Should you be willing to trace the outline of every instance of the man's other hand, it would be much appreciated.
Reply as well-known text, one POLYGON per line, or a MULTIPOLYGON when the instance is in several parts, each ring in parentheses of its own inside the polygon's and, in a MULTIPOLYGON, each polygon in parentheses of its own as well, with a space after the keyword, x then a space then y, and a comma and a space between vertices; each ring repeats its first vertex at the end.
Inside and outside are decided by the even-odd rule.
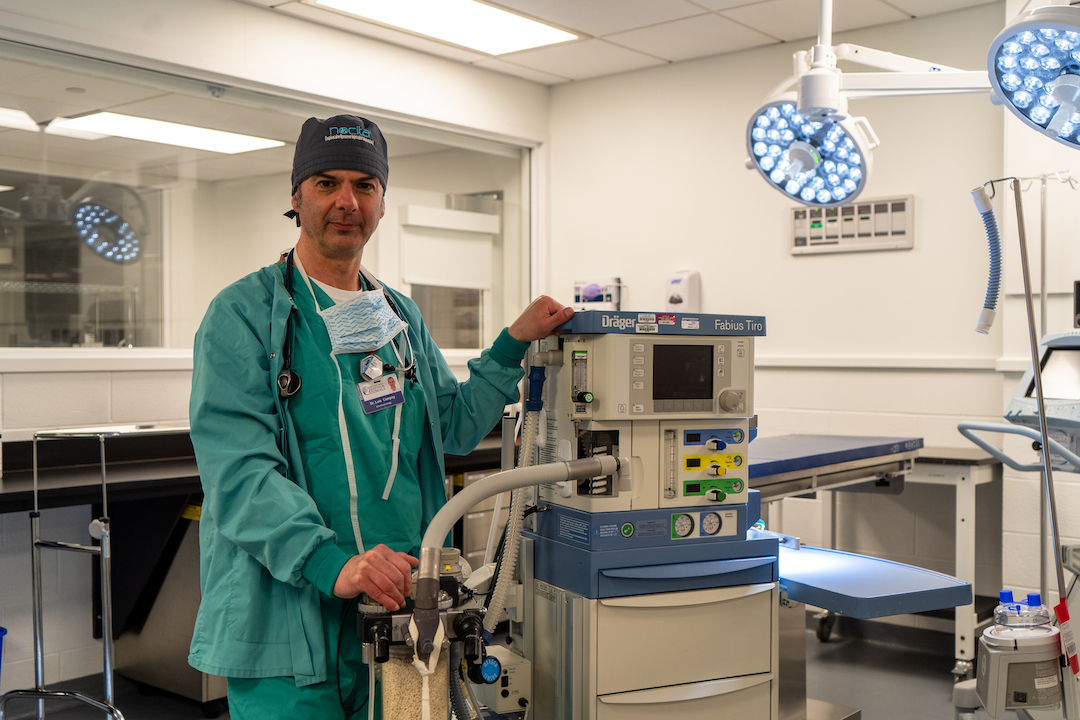
POLYGON ((365 593, 391 611, 396 611, 404 605, 406 597, 411 594, 411 569, 418 565, 420 561, 406 553, 393 551, 382 543, 362 554, 352 557, 341 570, 334 586, 334 595, 340 598, 353 598, 365 593))

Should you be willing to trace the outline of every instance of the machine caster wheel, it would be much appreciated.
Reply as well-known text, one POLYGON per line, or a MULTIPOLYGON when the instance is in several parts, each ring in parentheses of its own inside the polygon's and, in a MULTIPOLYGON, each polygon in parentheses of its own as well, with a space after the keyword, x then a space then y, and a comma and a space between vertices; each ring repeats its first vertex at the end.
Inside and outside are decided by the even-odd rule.
POLYGON ((228 704, 226 697, 211 701, 202 703, 202 713, 204 717, 213 720, 217 718, 227 710, 228 704))
POLYGON ((952 672, 954 680, 954 684, 975 678, 975 671, 974 662, 967 660, 963 660, 957 659, 952 672))
POLYGON ((829 641, 836 619, 835 615, 828 613, 818 619, 816 631, 816 636, 820 642, 825 643, 829 641))

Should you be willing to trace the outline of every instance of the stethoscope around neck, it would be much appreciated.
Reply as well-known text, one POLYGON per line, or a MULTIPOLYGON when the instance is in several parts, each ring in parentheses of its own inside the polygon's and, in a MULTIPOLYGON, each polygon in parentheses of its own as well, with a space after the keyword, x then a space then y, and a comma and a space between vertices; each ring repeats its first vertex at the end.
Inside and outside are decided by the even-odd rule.
MULTIPOLYGON (((277 383, 280 397, 284 399, 290 398, 298 392, 302 384, 301 376, 292 367, 293 322, 292 315, 295 308, 290 308, 286 324, 285 340, 282 352, 283 366, 277 377, 277 383)), ((287 253, 284 281, 286 291, 291 299, 294 291, 293 275, 295 247, 287 253)), ((405 377, 411 381, 415 379, 416 362, 411 350, 411 342, 406 338, 408 362, 402 361, 405 377)), ((404 320, 396 304, 389 294, 384 292, 387 302, 398 318, 404 320)), ((385 365, 384 369, 391 372, 396 371, 392 365, 385 365)))

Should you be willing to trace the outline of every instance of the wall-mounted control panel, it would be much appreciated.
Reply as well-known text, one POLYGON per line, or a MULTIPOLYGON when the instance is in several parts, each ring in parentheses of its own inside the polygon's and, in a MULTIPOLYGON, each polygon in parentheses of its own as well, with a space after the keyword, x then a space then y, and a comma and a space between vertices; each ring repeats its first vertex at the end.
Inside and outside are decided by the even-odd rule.
POLYGON ((800 206, 791 209, 793 240, 791 254, 796 255, 902 249, 911 249, 914 243, 913 195, 874 200, 861 200, 837 207, 823 208, 800 206))

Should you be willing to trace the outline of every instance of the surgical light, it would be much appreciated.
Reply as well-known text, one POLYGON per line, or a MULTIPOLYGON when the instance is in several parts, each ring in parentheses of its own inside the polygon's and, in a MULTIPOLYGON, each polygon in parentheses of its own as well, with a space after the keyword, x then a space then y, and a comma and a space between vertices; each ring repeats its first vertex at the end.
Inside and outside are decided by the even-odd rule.
POLYGON ((473 0, 308 0, 312 4, 494 55, 498 55, 578 39, 575 35, 473 0))
POLYGON ((760 107, 753 115, 747 128, 747 144, 750 156, 749 161, 773 187, 802 204, 824 207, 837 206, 852 201, 865 188, 872 165, 871 149, 879 143, 865 119, 848 117, 838 121, 825 121, 812 119, 798 112, 795 93, 786 93, 760 107))
POLYGON ((1066 6, 1047 6, 1021 14, 1001 31, 991 44, 988 55, 988 68, 994 102, 1005 105, 1026 124, 1057 141, 1072 147, 1080 146, 1080 112, 1080 7, 1066 6))
POLYGON ((55 118, 46 128, 46 132, 52 134, 87 133, 103 136, 113 136, 172 145, 227 154, 233 154, 283 146, 283 142, 269 139, 182 124, 107 112, 98 112, 75 118, 55 118))
POLYGON ((134 230, 120 214, 103 205, 87 202, 76 207, 73 212, 73 224, 79 239, 99 256, 112 262, 121 263, 137 259, 140 251, 139 240, 134 230))

